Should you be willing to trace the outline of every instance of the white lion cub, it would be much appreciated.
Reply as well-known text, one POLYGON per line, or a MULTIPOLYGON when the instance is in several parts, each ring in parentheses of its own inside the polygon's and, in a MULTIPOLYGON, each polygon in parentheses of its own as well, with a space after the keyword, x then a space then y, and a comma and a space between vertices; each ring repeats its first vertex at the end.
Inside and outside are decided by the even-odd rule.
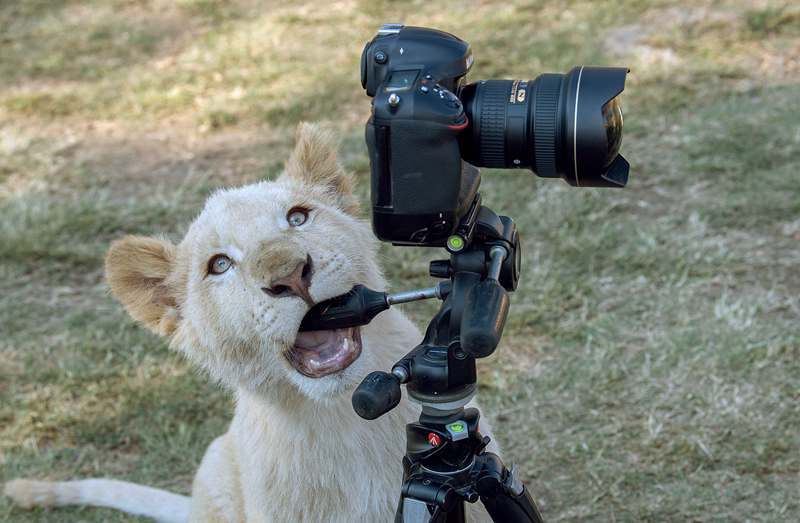
MULTIPOLYGON (((366 421, 355 415, 350 400, 353 390, 371 370, 386 370, 422 340, 421 334, 401 312, 393 309, 380 314, 368 326, 327 332, 297 333, 301 321, 311 305, 346 292, 359 283, 376 290, 387 288, 376 260, 375 243, 368 224, 358 217, 358 205, 352 191, 354 182, 338 161, 336 137, 310 124, 300 124, 295 149, 278 180, 218 192, 211 197, 179 246, 159 238, 127 237, 111 245, 105 262, 108 284, 132 317, 157 333, 171 338, 171 345, 236 393, 236 410, 228 432, 211 443, 195 477, 191 498, 115 480, 95 479, 59 483, 18 480, 7 483, 4 491, 24 508, 39 504, 51 507, 76 504, 112 507, 165 522, 351 523, 393 521, 400 493, 405 439, 404 425, 417 420, 420 409, 404 399, 398 407, 375 421, 366 421)), ((484 508, 470 505, 469 522, 490 522, 484 508)))

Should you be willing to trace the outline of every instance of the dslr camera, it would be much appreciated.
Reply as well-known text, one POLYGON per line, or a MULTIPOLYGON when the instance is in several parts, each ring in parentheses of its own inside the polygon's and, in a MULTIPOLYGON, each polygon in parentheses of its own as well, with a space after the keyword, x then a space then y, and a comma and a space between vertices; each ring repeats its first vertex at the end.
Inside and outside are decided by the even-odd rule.
POLYGON ((467 85, 466 76, 475 61, 470 44, 451 34, 429 28, 385 24, 363 50, 361 62, 361 82, 368 96, 372 97, 372 112, 365 130, 371 169, 371 212, 374 233, 380 240, 400 245, 452 247, 447 240, 461 234, 459 228, 473 206, 480 181, 479 167, 528 169, 540 177, 559 178, 576 187, 625 187, 630 165, 620 154, 623 118, 618 96, 623 89, 628 68, 592 67, 578 66, 566 74, 541 74, 533 80, 480 80, 467 85))

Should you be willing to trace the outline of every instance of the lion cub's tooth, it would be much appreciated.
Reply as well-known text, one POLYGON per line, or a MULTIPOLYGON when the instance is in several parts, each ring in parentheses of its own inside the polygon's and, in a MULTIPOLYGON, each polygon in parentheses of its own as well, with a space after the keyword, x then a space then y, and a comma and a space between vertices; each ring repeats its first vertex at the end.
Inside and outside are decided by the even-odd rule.
POLYGON ((317 361, 313 359, 310 359, 309 362, 310 366, 313 367, 320 367, 320 363, 317 361))
POLYGON ((343 347, 345 351, 349 350, 349 340, 346 338, 344 338, 343 345, 343 347))

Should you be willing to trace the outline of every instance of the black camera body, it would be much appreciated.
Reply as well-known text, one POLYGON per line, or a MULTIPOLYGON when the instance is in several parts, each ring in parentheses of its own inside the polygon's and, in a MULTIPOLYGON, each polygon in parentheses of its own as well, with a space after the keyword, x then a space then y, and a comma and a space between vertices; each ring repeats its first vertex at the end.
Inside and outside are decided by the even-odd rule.
POLYGON ((480 168, 526 168, 543 177, 561 177, 571 185, 589 187, 623 187, 627 181, 629 165, 618 153, 622 135, 622 115, 617 96, 623 90, 627 68, 576 67, 566 75, 544 74, 533 80, 483 80, 467 85, 465 78, 474 61, 470 44, 452 35, 433 29, 386 23, 364 49, 361 65, 362 85, 372 100, 372 113, 365 130, 371 168, 371 202, 373 230, 378 239, 398 245, 444 246, 472 205, 480 183, 480 168))

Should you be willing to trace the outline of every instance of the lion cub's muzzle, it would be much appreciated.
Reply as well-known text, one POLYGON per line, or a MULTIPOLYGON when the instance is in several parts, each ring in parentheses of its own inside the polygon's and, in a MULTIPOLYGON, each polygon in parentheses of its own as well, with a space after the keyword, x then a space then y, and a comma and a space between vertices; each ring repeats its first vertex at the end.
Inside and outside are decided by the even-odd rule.
MULTIPOLYGON (((286 357, 296 370, 307 377, 320 378, 339 372, 347 368, 360 356, 362 348, 360 331, 358 327, 321 331, 299 332, 293 346, 286 351, 286 357)), ((306 260, 283 260, 284 275, 274 279, 262 290, 270 296, 279 298, 292 297, 300 297, 312 308, 315 304, 309 292, 313 268, 311 256, 307 255, 306 260)), ((265 267, 273 272, 282 273, 275 267, 265 267)), ((259 262, 258 269, 262 269, 263 262, 259 262)))
POLYGON ((309 288, 311 284, 312 266, 312 260, 309 254, 306 259, 298 262, 293 270, 287 275, 271 281, 268 287, 263 287, 262 290, 269 295, 275 297, 286 297, 297 296, 303 299, 310 307, 315 304, 309 293, 309 288))
POLYGON ((299 373, 312 378, 320 378, 344 370, 360 356, 362 343, 359 326, 350 328, 324 331, 299 332, 293 347, 286 352, 286 357, 299 373))

